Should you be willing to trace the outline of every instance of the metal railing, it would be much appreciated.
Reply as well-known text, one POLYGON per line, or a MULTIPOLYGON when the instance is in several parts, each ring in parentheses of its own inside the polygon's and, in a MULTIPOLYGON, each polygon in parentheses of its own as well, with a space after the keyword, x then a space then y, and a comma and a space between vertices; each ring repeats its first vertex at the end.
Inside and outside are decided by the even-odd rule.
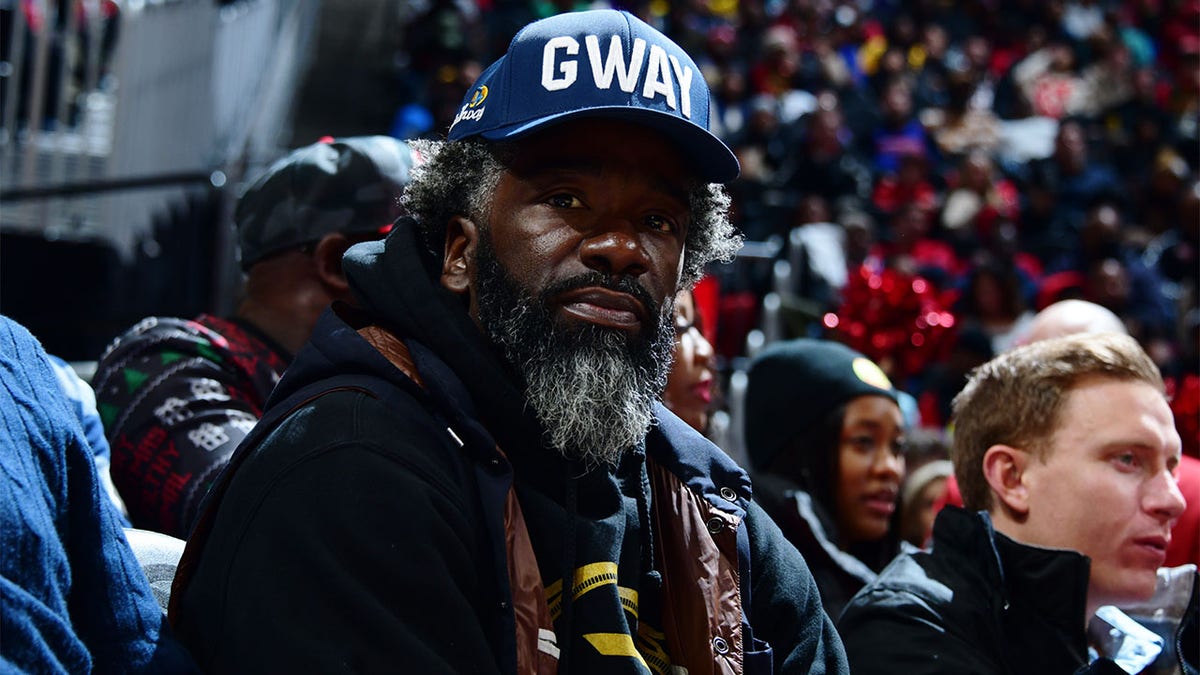
POLYGON ((9 232, 38 233, 53 239, 104 240, 127 259, 151 232, 152 219, 179 202, 195 185, 218 188, 239 178, 243 167, 277 155, 286 147, 292 119, 291 103, 309 59, 309 41, 317 16, 318 0, 124 0, 0 0, 0 217, 0 226, 9 232))

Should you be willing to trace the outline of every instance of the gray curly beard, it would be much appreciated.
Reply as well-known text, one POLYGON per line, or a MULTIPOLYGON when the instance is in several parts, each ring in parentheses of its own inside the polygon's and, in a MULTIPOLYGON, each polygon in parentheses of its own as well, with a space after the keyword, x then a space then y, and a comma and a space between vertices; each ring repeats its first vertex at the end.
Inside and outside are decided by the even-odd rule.
POLYGON ((513 279, 495 256, 490 230, 484 229, 476 250, 475 267, 479 321, 484 331, 524 380, 526 400, 546 430, 545 442, 568 459, 580 461, 587 469, 600 465, 615 466, 627 451, 642 444, 654 420, 653 407, 665 386, 673 355, 674 329, 662 312, 671 313, 671 301, 661 306, 633 278, 614 280, 596 271, 558 282, 534 295, 513 279), (629 293, 647 305, 651 323, 638 336, 594 325, 569 326, 557 320, 550 309, 552 298, 565 291, 586 286, 601 286, 629 293))

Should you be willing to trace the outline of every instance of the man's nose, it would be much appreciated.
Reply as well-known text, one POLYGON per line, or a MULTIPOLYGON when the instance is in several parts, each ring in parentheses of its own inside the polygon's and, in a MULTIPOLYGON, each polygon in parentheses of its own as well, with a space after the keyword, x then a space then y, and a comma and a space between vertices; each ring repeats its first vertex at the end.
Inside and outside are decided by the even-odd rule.
POLYGON ((1174 476, 1164 470, 1156 478, 1148 488, 1146 498, 1146 509, 1152 513, 1170 520, 1177 520, 1185 510, 1187 502, 1180 489, 1174 476))
POLYGON ((623 219, 614 219, 603 224, 588 234, 581 246, 580 254, 584 264, 590 268, 610 276, 626 276, 635 277, 645 273, 651 264, 648 253, 640 238, 635 224, 623 219))

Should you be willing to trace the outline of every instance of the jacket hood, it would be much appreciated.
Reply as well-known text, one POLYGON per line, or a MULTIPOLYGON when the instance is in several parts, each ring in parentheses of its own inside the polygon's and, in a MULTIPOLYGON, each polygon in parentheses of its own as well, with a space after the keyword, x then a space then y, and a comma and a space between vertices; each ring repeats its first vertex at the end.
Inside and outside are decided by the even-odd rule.
MULTIPOLYGON (((361 304, 385 327, 407 337, 411 337, 444 355, 467 354, 484 346, 485 340, 466 312, 466 301, 443 287, 437 280, 441 270, 438 261, 425 253, 416 221, 410 218, 402 218, 396 222, 389 236, 382 240, 364 242, 351 247, 343 257, 344 270, 352 291, 361 304)), ((506 377, 501 361, 496 359, 489 363, 476 364, 488 368, 487 375, 494 377, 506 377)), ((461 364, 448 357, 447 362, 456 369, 461 364)))
MULTIPOLYGON (((522 464, 522 454, 534 459, 521 469, 540 475, 546 480, 537 480, 554 493, 568 467, 558 452, 516 452, 543 437, 543 428, 526 404, 520 380, 467 314, 465 299, 444 288, 438 281, 440 267, 425 251, 415 219, 401 218, 385 240, 360 243, 347 250, 343 263, 350 286, 361 305, 380 325, 405 338, 412 338, 434 352, 454 373, 458 373, 486 427, 514 464, 522 464)), ((749 495, 749 483, 744 471, 724 455, 717 461, 707 449, 694 456, 677 448, 669 450, 662 446, 663 426, 671 428, 672 438, 692 438, 661 404, 655 410, 657 422, 648 439, 648 451, 679 474, 701 494, 711 494, 714 473, 730 484, 739 485, 749 495)), ((709 446, 697 434, 696 445, 709 446)))
POLYGON ((438 280, 440 265, 426 254, 416 221, 408 217, 398 220, 387 238, 358 244, 348 250, 343 260, 344 270, 352 290, 362 306, 381 326, 404 338, 411 338, 430 349, 456 373, 463 374, 462 380, 481 416, 501 447, 506 449, 528 445, 530 436, 541 439, 542 429, 531 411, 526 410, 519 379, 468 315, 466 300, 443 287, 438 280))
POLYGON ((464 403, 477 415, 518 475, 562 504, 566 499, 565 475, 580 477, 579 490, 616 494, 612 478, 604 471, 586 472, 544 444, 544 428, 527 405, 522 381, 467 313, 467 300, 443 287, 439 282, 440 264, 425 252, 417 222, 410 218, 399 219, 387 239, 359 244, 348 250, 342 263, 350 286, 365 311, 382 327, 407 340, 412 339, 434 353, 464 386, 471 401, 464 403))

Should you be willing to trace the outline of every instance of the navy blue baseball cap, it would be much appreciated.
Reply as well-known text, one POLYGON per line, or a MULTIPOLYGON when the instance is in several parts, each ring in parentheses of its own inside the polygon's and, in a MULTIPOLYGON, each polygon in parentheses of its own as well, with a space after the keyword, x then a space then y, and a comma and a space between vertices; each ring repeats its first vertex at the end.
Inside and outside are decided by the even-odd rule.
POLYGON ((726 145, 708 130, 710 93, 701 71, 688 54, 657 30, 624 10, 596 10, 561 14, 531 23, 516 34, 505 55, 488 67, 467 93, 447 135, 451 141, 477 136, 493 141, 514 139, 556 123, 587 117, 624 119, 656 129, 672 140, 697 168, 702 179, 723 184, 736 178, 740 170, 736 157, 726 145))

